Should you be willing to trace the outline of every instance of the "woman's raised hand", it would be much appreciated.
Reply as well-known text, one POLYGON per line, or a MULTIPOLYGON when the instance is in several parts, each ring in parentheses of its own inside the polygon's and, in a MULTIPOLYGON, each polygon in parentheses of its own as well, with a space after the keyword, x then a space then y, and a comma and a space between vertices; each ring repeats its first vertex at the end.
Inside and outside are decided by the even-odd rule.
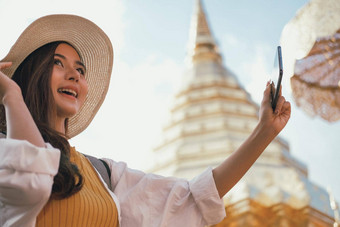
POLYGON ((2 72, 1 71, 3 69, 11 67, 12 63, 10 62, 0 62, 0 100, 0 104, 4 104, 4 99, 8 97, 10 95, 15 95, 20 98, 21 96, 21 90, 19 86, 11 79, 2 72))
POLYGON ((267 127, 270 127, 275 135, 279 134, 282 129, 284 128, 288 121, 290 117, 291 113, 291 106, 289 102, 285 100, 285 99, 282 95, 282 91, 281 93, 282 88, 280 88, 280 91, 278 100, 275 111, 273 111, 271 104, 271 96, 270 94, 271 90, 271 86, 269 82, 268 82, 265 89, 263 98, 260 109, 260 124, 262 124, 267 127))
POLYGON ((6 118, 7 138, 12 139, 25 140, 37 146, 41 147, 45 147, 45 143, 25 103, 22 96, 20 87, 17 84, 17 83, 5 75, 1 70, 12 66, 12 62, 0 62, 0 104, 3 104, 5 106, 6 118))

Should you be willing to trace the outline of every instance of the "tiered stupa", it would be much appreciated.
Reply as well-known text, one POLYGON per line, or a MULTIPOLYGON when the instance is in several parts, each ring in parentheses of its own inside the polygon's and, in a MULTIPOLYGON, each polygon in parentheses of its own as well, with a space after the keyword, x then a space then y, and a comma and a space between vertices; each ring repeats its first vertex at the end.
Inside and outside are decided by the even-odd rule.
MULTIPOLYGON (((154 149, 156 164, 152 172, 164 175, 190 179, 204 171, 209 166, 215 167, 239 147, 244 140, 248 137, 258 121, 258 105, 252 101, 250 96, 239 83, 235 75, 224 66, 221 55, 208 23, 201 1, 197 0, 191 26, 188 55, 188 69, 184 76, 182 86, 175 97, 169 120, 163 130, 162 142, 154 149)), ((245 176, 241 180, 224 198, 227 216, 218 226, 316 226, 332 226, 334 222, 334 217, 327 191, 309 180, 307 167, 290 154, 288 143, 278 136, 268 147, 245 176)))

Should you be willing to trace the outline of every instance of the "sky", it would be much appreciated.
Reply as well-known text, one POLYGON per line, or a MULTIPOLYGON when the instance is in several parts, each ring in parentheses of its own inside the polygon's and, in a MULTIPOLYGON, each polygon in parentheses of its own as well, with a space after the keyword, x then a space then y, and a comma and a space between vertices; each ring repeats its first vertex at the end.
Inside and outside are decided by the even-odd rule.
MULTIPOLYGON (((101 27, 108 35, 113 43, 115 55, 113 72, 107 97, 97 115, 88 128, 69 142, 81 152, 100 157, 107 157, 119 161, 127 162, 129 167, 145 170, 153 165, 152 150, 161 134, 162 128, 169 113, 169 109, 186 67, 185 60, 189 34, 190 23, 195 0, 160 0, 156 1, 146 0, 125 1, 117 0, 76 1, 30 0, 0 0, 0 18, 2 25, 0 48, 0 60, 4 57, 19 35, 33 20, 48 14, 63 13, 74 14, 88 18, 101 27)), ((235 73, 239 82, 251 95, 255 102, 260 103, 266 82, 272 69, 276 45, 280 43, 282 29, 295 15, 308 0, 256 0, 241 0, 237 1, 225 0, 204 0, 203 2, 213 34, 219 46, 225 66, 235 73)), ((283 77, 284 95, 292 104, 292 116, 287 126, 279 135, 289 143, 291 154, 308 166, 309 177, 315 184, 330 187, 338 201, 340 197, 340 156, 338 140, 340 122, 329 123, 317 117, 310 117, 295 105, 289 86, 289 77, 283 77)))

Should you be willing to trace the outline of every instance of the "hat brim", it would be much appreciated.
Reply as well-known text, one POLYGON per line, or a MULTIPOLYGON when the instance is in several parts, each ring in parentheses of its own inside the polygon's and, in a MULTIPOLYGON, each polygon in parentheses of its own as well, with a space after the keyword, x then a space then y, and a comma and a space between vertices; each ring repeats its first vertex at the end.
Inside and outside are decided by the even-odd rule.
POLYGON ((109 38, 98 26, 89 20, 75 15, 69 15, 58 14, 41 17, 28 26, 18 39, 2 62, 7 61, 14 62, 10 68, 2 70, 7 76, 11 77, 17 68, 27 56, 40 47, 48 43, 59 41, 64 41, 72 45, 78 52, 86 67, 86 78, 88 85, 88 93, 85 102, 77 114, 69 119, 68 126, 67 137, 71 138, 77 135, 85 129, 90 123, 96 114, 104 100, 108 90, 109 86, 113 63, 113 48, 109 38))

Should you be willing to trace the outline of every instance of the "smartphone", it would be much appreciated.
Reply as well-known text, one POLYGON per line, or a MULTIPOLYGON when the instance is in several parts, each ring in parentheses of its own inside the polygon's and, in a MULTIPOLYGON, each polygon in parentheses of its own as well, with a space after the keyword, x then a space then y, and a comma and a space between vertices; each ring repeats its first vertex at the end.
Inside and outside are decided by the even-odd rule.
POLYGON ((280 89, 283 73, 283 68, 282 55, 281 46, 278 46, 277 49, 275 56, 274 65, 271 78, 272 82, 271 83, 271 102, 273 110, 274 112, 276 107, 279 95, 280 89))

